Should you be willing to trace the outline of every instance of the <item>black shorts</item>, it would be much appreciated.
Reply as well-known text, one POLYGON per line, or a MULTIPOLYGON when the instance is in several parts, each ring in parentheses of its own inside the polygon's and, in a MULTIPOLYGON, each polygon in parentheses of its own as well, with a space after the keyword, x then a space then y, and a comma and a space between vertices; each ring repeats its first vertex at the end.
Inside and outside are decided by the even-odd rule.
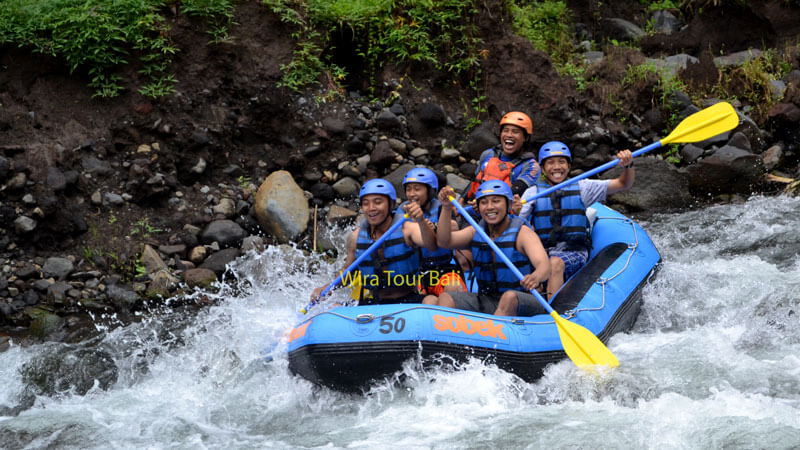
MULTIPOLYGON (((456 308, 461 309, 489 314, 493 314, 497 308, 502 293, 491 295, 466 292, 449 292, 448 294, 453 298, 456 308)), ((547 314, 548 312, 532 294, 519 291, 513 291, 517 294, 518 302, 517 316, 531 316, 541 314, 547 314)))

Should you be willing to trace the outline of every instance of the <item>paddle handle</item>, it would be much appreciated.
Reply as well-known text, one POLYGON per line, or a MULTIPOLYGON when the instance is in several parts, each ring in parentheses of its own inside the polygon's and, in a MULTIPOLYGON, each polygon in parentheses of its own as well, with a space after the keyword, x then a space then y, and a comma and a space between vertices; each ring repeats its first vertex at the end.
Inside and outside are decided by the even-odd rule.
MULTIPOLYGON (((547 195, 555 191, 581 180, 609 169, 620 163, 619 157, 615 159, 595 168, 543 190, 539 191, 533 196, 522 200, 526 203, 547 195)), ((657 141, 632 153, 632 157, 638 156, 653 150, 662 146, 662 141, 657 141)))
MULTIPOLYGON (((521 281, 524 277, 523 275, 518 269, 498 247, 494 242, 470 215, 463 208, 454 197, 450 197, 450 202, 456 207, 459 212, 470 224, 483 239, 493 250, 497 256, 499 256, 506 265, 516 276, 521 281)), ((530 292, 551 315, 556 312, 536 290, 530 290, 530 292)))
POLYGON ((305 314, 334 288, 339 285, 345 276, 363 262, 370 254, 387 240, 390 236, 395 231, 408 219, 408 215, 404 214, 379 238, 361 255, 349 266, 332 282, 320 293, 319 297, 313 300, 304 307, 301 311, 302 314, 305 314))

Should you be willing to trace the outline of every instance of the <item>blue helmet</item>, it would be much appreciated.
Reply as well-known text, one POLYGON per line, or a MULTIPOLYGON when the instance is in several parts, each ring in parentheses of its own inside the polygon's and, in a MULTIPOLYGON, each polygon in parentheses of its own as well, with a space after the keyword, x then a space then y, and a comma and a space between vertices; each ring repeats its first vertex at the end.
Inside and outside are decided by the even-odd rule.
POLYGON ((507 197, 510 206, 513 199, 513 194, 510 186, 503 181, 499 180, 490 180, 482 183, 478 188, 475 195, 475 200, 478 200, 483 197, 493 195, 497 195, 507 197))
POLYGON ((359 201, 366 195, 373 194, 378 194, 388 196, 394 204, 396 201, 396 192, 394 186, 384 179, 377 178, 365 182, 362 186, 359 193, 359 201))
POLYGON ((570 163, 572 162, 571 155, 570 151, 567 145, 559 141, 551 141, 546 143, 540 148, 539 155, 539 164, 543 164, 544 160, 550 157, 557 156, 562 156, 567 158, 570 163))
POLYGON ((415 168, 408 171, 403 180, 402 184, 404 186, 409 183, 419 183, 424 184, 432 188, 434 192, 438 191, 438 179, 434 172, 427 168, 415 168))

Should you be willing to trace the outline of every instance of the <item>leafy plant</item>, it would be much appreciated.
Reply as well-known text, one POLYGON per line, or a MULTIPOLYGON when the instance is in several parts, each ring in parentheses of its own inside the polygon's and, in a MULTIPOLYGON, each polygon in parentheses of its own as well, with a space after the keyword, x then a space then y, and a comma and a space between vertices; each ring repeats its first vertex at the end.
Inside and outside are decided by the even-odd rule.
POLYGON ((163 232, 163 230, 153 226, 149 223, 149 219, 146 217, 141 219, 134 224, 130 234, 132 236, 141 233, 143 237, 150 237, 151 235, 163 232))

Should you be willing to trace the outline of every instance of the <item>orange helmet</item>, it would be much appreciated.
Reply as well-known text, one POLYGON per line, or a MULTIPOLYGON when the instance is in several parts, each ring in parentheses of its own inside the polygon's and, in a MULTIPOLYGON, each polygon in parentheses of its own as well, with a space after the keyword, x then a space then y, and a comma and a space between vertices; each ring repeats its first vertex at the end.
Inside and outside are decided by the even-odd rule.
POLYGON ((532 122, 529 116, 521 112, 517 111, 513 111, 508 113, 503 116, 500 122, 500 128, 502 129, 503 125, 509 124, 521 127, 526 131, 528 135, 531 135, 533 130, 532 122))

